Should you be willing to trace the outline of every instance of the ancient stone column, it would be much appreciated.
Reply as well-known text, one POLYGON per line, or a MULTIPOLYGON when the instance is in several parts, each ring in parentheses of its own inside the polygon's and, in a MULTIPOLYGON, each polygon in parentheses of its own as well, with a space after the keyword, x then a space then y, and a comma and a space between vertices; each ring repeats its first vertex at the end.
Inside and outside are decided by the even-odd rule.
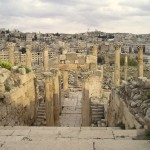
POLYGON ((59 113, 61 114, 62 113, 62 109, 61 96, 62 95, 61 90, 61 74, 59 70, 59 113))
POLYGON ((26 66, 30 69, 32 69, 32 64, 31 66, 32 58, 31 54, 32 46, 30 45, 26 45, 26 66))
POLYGON ((9 61, 14 67, 14 52, 15 46, 11 44, 8 46, 9 50, 9 61))
POLYGON ((126 53, 125 55, 124 68, 124 80, 127 81, 127 74, 128 62, 128 57, 126 53))
POLYGON ((44 73, 45 79, 45 95, 46 111, 46 120, 47 126, 54 126, 54 115, 53 100, 53 74, 49 72, 45 72, 47 73, 44 73))
POLYGON ((60 107, 60 99, 59 95, 60 97, 59 92, 59 88, 60 90, 59 83, 59 70, 55 69, 52 69, 51 71, 53 74, 53 95, 54 109, 54 122, 55 126, 59 126, 59 121, 60 107))
POLYGON ((34 111, 34 118, 37 118, 38 108, 39 102, 38 98, 39 100, 39 89, 37 81, 37 77, 35 77, 34 80, 34 85, 35 89, 34 87, 35 91, 35 98, 34 111))
POLYGON ((47 72, 49 68, 49 61, 48 50, 48 46, 46 45, 45 44, 43 57, 44 65, 44 72, 47 72))
POLYGON ((66 91, 68 90, 68 71, 63 71, 63 90, 66 91))
POLYGON ((83 77, 82 90, 82 101, 81 106, 82 104, 81 108, 82 106, 81 112, 82 110, 82 126, 90 126, 91 121, 90 117, 91 119, 90 114, 91 116, 90 111, 90 104, 89 89, 89 82, 88 75, 87 77, 85 73, 83 77))
POLYGON ((115 45, 115 80, 114 84, 115 86, 119 86, 120 84, 120 58, 121 46, 119 45, 115 45))
POLYGON ((114 72, 112 72, 112 83, 113 85, 115 80, 113 79, 115 79, 114 74, 114 72))
POLYGON ((142 46, 138 46, 137 49, 138 47, 138 77, 143 77, 143 50, 142 46))

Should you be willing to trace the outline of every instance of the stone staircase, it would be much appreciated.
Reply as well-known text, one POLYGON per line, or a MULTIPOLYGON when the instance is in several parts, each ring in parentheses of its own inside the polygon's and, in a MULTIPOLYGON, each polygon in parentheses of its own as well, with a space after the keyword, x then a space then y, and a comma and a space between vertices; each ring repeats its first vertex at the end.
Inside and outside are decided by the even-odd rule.
POLYGON ((104 105, 102 104, 95 103, 91 102, 91 114, 92 126, 105 127, 106 126, 106 122, 104 114, 104 105))
POLYGON ((46 126, 46 109, 45 102, 43 101, 41 101, 38 108, 37 116, 36 120, 34 124, 36 126, 46 126))

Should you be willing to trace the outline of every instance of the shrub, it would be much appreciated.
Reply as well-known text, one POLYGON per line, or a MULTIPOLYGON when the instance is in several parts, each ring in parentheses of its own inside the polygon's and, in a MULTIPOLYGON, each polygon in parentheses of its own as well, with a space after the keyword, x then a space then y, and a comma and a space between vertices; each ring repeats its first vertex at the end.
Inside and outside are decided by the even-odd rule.
POLYGON ((131 66, 137 66, 138 64, 136 60, 132 58, 129 58, 128 61, 128 65, 131 66))
POLYGON ((143 139, 144 140, 150 140, 150 131, 145 131, 145 135, 143 139))
POLYGON ((32 72, 31 71, 29 68, 25 67, 26 71, 26 73, 32 72))
POLYGON ((17 68, 25 68, 26 69, 26 73, 27 73, 31 72, 31 68, 30 70, 27 66, 21 65, 17 68))
POLYGON ((10 86, 6 84, 5 86, 5 90, 9 92, 11 90, 10 86))
MULTIPOLYGON (((137 66, 138 64, 136 60, 136 59, 128 57, 128 66, 137 66)), ((120 65, 123 66, 124 66, 125 58, 122 56, 121 55, 120 61, 120 65)))
POLYGON ((12 66, 12 64, 8 62, 4 62, 0 61, 0 66, 3 68, 7 68, 5 69, 11 70, 12 66))
POLYGON ((124 66, 124 64, 125 58, 121 56, 120 61, 120 65, 123 66, 124 66))

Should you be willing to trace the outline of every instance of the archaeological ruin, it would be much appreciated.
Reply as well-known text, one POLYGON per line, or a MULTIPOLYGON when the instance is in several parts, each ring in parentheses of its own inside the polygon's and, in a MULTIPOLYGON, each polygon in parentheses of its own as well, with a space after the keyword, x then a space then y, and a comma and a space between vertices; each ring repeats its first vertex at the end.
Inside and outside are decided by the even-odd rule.
MULTIPOLYGON (((1 53, 1 61, 9 62, 11 64, 11 68, 1 65, 0 70, 0 134, 4 134, 4 136, 19 135, 24 140, 33 142, 36 138, 44 137, 46 142, 48 140, 46 135, 54 135, 58 138, 68 138, 72 139, 77 137, 82 140, 89 139, 87 140, 113 139, 122 141, 123 140, 135 140, 135 142, 140 139, 144 140, 150 132, 150 75, 144 77, 143 50, 141 45, 137 45, 138 51, 138 65, 131 71, 128 65, 128 53, 122 54, 121 49, 122 45, 118 43, 114 44, 114 49, 115 53, 113 57, 115 63, 113 67, 108 63, 101 65, 97 63, 98 54, 97 49, 97 45, 91 46, 88 52, 83 54, 74 52, 68 52, 65 46, 62 50, 62 53, 52 58, 49 56, 49 46, 45 44, 41 46, 41 51, 36 53, 32 51, 32 45, 25 45, 26 50, 25 54, 19 54, 15 51, 16 47, 13 43, 7 43, 7 53, 1 53), (124 59, 124 63, 122 67, 120 64, 120 60, 122 56, 124 59), (16 126, 20 126, 19 130, 14 129, 16 126), (134 74, 134 77, 130 75, 130 72, 134 74), (24 133, 30 129, 30 133, 24 133), (36 129, 33 127, 40 127, 36 129), (54 130, 51 132, 48 130, 54 130)), ((2 140, 0 135, 0 144, 2 140)), ((66 143, 65 139, 62 143, 66 143)), ((94 141, 92 144, 94 148, 94 141)), ((125 142, 123 145, 126 146, 125 142)))

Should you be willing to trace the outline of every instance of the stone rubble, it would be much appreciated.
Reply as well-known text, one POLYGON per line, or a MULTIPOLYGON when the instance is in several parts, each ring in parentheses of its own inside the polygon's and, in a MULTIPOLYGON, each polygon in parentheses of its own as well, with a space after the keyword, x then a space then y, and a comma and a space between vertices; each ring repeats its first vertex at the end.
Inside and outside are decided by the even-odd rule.
POLYGON ((118 93, 123 100, 124 100, 126 104, 129 108, 130 112, 134 115, 138 122, 144 126, 145 125, 150 125, 150 79, 148 79, 144 77, 139 77, 137 81, 129 79, 128 82, 123 81, 121 86, 118 90, 118 93))

